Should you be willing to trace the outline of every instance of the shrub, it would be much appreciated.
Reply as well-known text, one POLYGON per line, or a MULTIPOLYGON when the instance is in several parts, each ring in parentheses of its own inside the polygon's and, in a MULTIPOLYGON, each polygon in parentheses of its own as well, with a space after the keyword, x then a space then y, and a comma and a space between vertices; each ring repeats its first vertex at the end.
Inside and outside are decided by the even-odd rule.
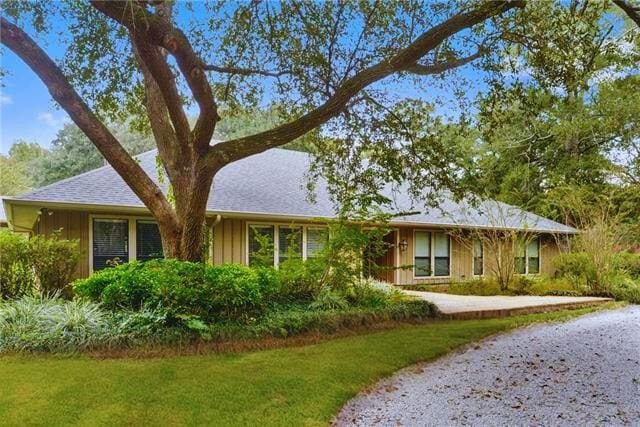
POLYGON ((7 230, 0 230, 0 298, 11 298, 20 296, 30 292, 34 288, 36 283, 30 259, 30 248, 29 241, 22 236, 11 232, 7 230))
POLYGON ((561 254, 555 258, 554 263, 556 270, 556 276, 564 278, 570 281, 575 289, 582 289, 591 288, 594 283, 597 279, 595 268, 588 255, 580 252, 561 254))
POLYGON ((70 297, 69 287, 73 275, 77 266, 80 254, 78 241, 72 241, 60 239, 55 233, 52 237, 38 236, 29 239, 30 249, 30 257, 41 292, 48 292, 61 291, 70 297))
POLYGON ((74 283, 74 290, 78 296, 101 302, 108 308, 138 309, 144 306, 163 307, 173 319, 187 318, 184 316, 196 316, 208 322, 230 317, 234 318, 254 315, 265 305, 265 296, 276 292, 277 284, 274 273, 265 269, 255 270, 248 267, 234 264, 212 266, 175 260, 153 260, 142 263, 133 262, 102 270, 88 278, 79 280, 74 283))
POLYGON ((30 293, 36 290, 47 292, 60 291, 68 295, 68 287, 72 276, 76 268, 79 257, 79 242, 60 239, 56 234, 50 237, 38 236, 28 239, 7 230, 1 230, 0 235, 0 286, 0 297, 13 298, 30 293))
POLYGON ((348 299, 354 306, 370 308, 374 308, 387 307, 401 302, 407 299, 400 291, 394 288, 390 284, 372 279, 367 279, 356 283, 348 292, 348 299))
POLYGON ((640 278, 640 254, 637 253, 623 252, 615 254, 614 260, 615 266, 618 270, 626 271, 632 279, 639 280, 640 278))
POLYGON ((279 291, 277 299, 281 301, 292 302, 296 301, 301 302, 311 301, 316 297, 323 287, 323 277, 325 270, 325 265, 323 259, 310 259, 305 261, 298 259, 290 259, 280 264, 276 273, 279 284, 279 291))

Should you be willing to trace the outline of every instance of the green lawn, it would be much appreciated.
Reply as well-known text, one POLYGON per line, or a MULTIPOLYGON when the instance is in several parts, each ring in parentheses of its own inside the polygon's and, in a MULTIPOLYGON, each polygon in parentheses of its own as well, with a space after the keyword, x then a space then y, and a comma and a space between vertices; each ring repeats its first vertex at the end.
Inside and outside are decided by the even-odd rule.
POLYGON ((301 347, 235 354, 220 354, 144 359, 120 359, 98 360, 87 357, 19 356, 0 357, 0 425, 44 424, 49 425, 140 425, 144 424, 181 425, 207 424, 228 425, 325 425, 346 401, 367 386, 405 366, 440 356, 454 348, 491 334, 538 321, 560 320, 586 313, 594 309, 579 310, 478 321, 444 321, 331 340, 318 344, 301 347))

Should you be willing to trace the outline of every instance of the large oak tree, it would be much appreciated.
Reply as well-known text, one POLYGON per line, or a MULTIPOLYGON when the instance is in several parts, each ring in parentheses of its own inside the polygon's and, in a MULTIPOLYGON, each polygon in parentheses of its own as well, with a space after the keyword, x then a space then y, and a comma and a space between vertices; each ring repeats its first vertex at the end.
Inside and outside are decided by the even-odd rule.
MULTIPOLYGON (((395 3, 377 2, 300 2, 296 1, 187 4, 164 1, 96 1, 86 2, 4 2, 0 25, 2 44, 21 58, 43 81, 55 101, 64 109, 152 213, 158 223, 166 256, 196 261, 200 257, 203 224, 212 181, 219 170, 231 162, 289 143, 337 118, 356 126, 353 118, 373 104, 383 108, 375 84, 393 76, 421 76, 438 74, 471 62, 485 53, 490 31, 483 29, 487 22, 523 4, 517 1, 504 1, 440 4, 411 1, 395 3), (286 106, 288 119, 269 130, 212 145, 210 140, 221 117, 219 105, 223 98, 226 107, 256 103, 261 89, 286 106), (105 124, 108 117, 133 114, 138 125, 151 128, 162 164, 176 199, 170 201, 160 187, 145 173, 105 124), (64 57, 55 61, 25 29, 57 36, 69 42, 64 57), (187 18, 182 12, 199 8, 187 18), (197 108, 195 122, 188 117, 197 108)), ((342 144, 357 144, 356 138, 341 138, 342 144)))
MULTIPOLYGON (((431 78, 475 61, 500 63, 497 46, 531 42, 526 33, 523 40, 509 41, 510 25, 518 25, 517 13, 526 5, 519 1, 490 1, 435 3, 412 0, 397 2, 321 2, 279 1, 176 3, 168 1, 99 1, 83 2, 3 2, 3 15, 0 19, 1 43, 20 57, 42 80, 56 102, 63 108, 153 214, 159 225, 166 256, 192 260, 200 258, 203 226, 212 180, 223 166, 275 147, 280 147, 312 132, 324 135, 315 147, 320 167, 332 164, 337 172, 358 169, 363 152, 369 157, 367 172, 359 174, 355 184, 338 173, 328 180, 348 193, 366 193, 381 182, 410 180, 415 194, 427 187, 456 189, 455 167, 461 156, 442 137, 454 142, 457 135, 447 123, 430 117, 433 107, 408 96, 397 96, 391 83, 401 81, 427 92, 438 83, 431 78), (105 124, 114 118, 125 119, 153 134, 161 163, 174 192, 171 199, 140 167, 105 124), (211 138, 224 114, 260 105, 265 99, 282 109, 282 121, 273 128, 212 145, 211 138), (36 36, 45 34, 66 42, 65 55, 54 60, 39 44, 36 36)), ((614 1, 636 24, 638 8, 633 1, 614 1)), ((554 31, 541 20, 536 42, 544 44, 546 36, 554 31)), ((572 1, 567 7, 586 7, 572 1)))

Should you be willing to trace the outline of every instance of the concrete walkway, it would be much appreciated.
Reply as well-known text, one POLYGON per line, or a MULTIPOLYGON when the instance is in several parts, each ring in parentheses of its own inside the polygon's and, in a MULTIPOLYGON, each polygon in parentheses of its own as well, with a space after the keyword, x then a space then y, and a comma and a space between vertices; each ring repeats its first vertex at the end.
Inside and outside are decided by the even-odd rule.
POLYGON ((404 290, 405 293, 434 303, 444 315, 451 318, 460 319, 471 319, 497 317, 516 315, 583 307, 605 303, 611 299, 607 298, 585 297, 539 296, 468 296, 440 293, 404 290))

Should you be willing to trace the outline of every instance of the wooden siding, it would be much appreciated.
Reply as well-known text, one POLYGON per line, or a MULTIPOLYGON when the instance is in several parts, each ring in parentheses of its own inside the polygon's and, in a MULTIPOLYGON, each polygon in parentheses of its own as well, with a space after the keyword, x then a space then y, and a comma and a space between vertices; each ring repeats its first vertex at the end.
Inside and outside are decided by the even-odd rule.
POLYGON ((44 210, 36 224, 34 233, 49 236, 55 232, 59 232, 60 238, 72 240, 78 239, 80 246, 80 257, 75 276, 77 278, 89 276, 89 212, 54 210, 44 210))
POLYGON ((225 218, 213 227, 213 263, 216 265, 227 263, 237 263, 246 264, 246 221, 234 218, 225 218))
MULTIPOLYGON (((429 228, 395 227, 398 232, 398 242, 407 240, 407 251, 401 251, 397 247, 395 254, 399 268, 393 275, 397 284, 435 284, 464 281, 473 278, 473 265, 471 244, 453 237, 451 239, 451 260, 450 277, 415 278, 413 269, 414 243, 414 230, 435 231, 443 231, 429 228)), ((34 234, 50 235, 58 229, 63 239, 79 239, 81 255, 76 277, 85 277, 89 275, 89 219, 91 215, 119 217, 113 213, 57 210, 44 210, 34 228, 34 234)), ((246 264, 246 223, 272 223, 262 220, 253 220, 237 218, 224 218, 213 226, 212 247, 213 263, 217 265, 227 263, 246 264)), ((559 254, 560 250, 554 239, 550 237, 543 237, 541 241, 541 275, 552 276, 555 272, 553 258, 559 254)), ((489 258, 485 252, 485 274, 489 273, 489 258)), ((148 218, 148 216, 130 216, 130 218, 148 218)), ((274 224, 287 224, 280 221, 274 224)))

